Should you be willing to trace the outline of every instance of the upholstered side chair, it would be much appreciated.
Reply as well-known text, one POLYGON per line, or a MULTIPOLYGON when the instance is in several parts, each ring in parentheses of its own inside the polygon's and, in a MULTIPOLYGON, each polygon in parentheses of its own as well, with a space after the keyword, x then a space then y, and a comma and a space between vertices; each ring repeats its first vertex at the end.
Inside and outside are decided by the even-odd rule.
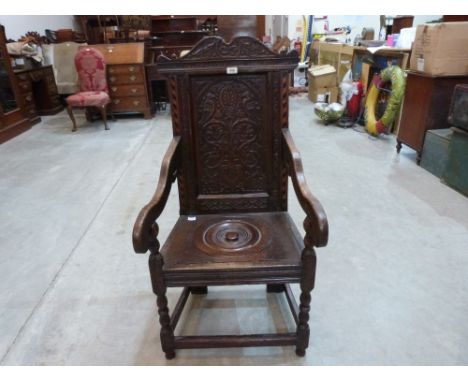
MULTIPOLYGON (((149 253, 149 267, 153 291, 157 297, 162 349, 168 359, 174 358, 176 349, 264 346, 294 346, 297 356, 304 356, 309 343, 309 312, 316 267, 315 247, 326 246, 328 238, 328 224, 324 210, 307 186, 299 154, 288 128, 288 96, 291 73, 298 64, 298 53, 276 54, 254 38, 238 37, 228 44, 219 37, 205 37, 183 57, 172 60, 162 55, 158 60, 158 72, 167 77, 171 105, 173 137, 162 163, 159 181, 154 195, 137 217, 133 233, 133 246, 137 253, 149 253), (268 293, 284 293, 296 324, 296 330, 292 332, 243 335, 225 335, 221 333, 201 336, 182 336, 175 333, 184 306, 191 294, 205 294, 212 285, 265 284, 268 293), (167 202, 172 183, 177 180, 180 209, 178 220, 161 248, 158 237, 158 220, 167 202), (289 176, 305 217, 304 223, 305 237, 301 236, 288 212, 288 180, 289 176), (170 316, 166 294, 168 287, 184 287, 181 296, 170 316), (290 283, 300 283, 300 301, 297 305, 290 283)), ((185 320, 191 320, 189 311, 185 320)))
POLYGON ((110 99, 106 77, 106 65, 103 54, 93 48, 84 48, 79 50, 75 56, 75 64, 78 75, 80 86, 80 91, 66 98, 68 112, 73 124, 72 131, 76 131, 77 127, 72 108, 96 108, 100 111, 106 130, 108 130, 107 121, 107 110, 110 103, 110 99))

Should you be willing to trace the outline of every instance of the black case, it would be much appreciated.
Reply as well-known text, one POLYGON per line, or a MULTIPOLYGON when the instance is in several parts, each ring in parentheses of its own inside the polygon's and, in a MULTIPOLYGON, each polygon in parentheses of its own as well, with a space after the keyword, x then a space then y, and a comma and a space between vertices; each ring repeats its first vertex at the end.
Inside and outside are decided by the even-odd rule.
POLYGON ((459 84, 455 86, 452 98, 448 119, 448 122, 453 126, 457 127, 466 131, 468 131, 468 84, 459 84))

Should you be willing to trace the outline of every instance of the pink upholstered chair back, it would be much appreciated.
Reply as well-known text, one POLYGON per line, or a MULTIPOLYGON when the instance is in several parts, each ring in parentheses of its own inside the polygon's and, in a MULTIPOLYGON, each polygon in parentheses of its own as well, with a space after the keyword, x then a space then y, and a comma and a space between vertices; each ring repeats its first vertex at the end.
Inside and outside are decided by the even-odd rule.
POLYGON ((106 64, 103 55, 97 50, 93 48, 81 48, 75 56, 75 63, 80 84, 80 91, 101 91, 108 92, 108 87, 106 79, 106 64))

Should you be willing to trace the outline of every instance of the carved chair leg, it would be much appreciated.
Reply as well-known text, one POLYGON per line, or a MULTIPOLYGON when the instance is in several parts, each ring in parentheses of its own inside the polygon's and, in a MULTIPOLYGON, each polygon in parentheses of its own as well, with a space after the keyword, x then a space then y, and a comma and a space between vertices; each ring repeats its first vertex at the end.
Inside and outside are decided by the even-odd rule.
POLYGON ((77 129, 76 122, 73 114, 72 107, 69 105, 67 105, 67 110, 73 125, 72 132, 76 131, 77 129))
POLYGON ((397 141, 396 149, 398 154, 400 153, 402 147, 402 143, 398 140, 397 141))
POLYGON ((159 229, 158 225, 155 222, 152 228, 154 238, 154 242, 150 249, 151 253, 149 259, 149 267, 153 291, 157 297, 157 301, 159 320, 161 327, 160 335, 162 348, 165 353, 166 359, 173 359, 175 356, 175 346, 173 329, 170 323, 168 304, 166 293, 167 288, 165 284, 163 270, 163 258, 159 250, 160 245, 157 239, 156 240, 159 229))
POLYGON ((296 354, 299 356, 305 356, 306 350, 309 344, 310 329, 308 324, 311 298, 310 293, 314 286, 316 265, 316 257, 314 249, 306 247, 302 253, 302 272, 300 286, 301 290, 299 312, 299 322, 297 328, 297 333, 298 339, 296 349, 296 354))
POLYGON ((108 126, 107 125, 107 110, 106 106, 102 106, 100 109, 102 118, 104 122, 105 128, 105 130, 109 130, 108 126))
POLYGON ((280 293, 285 291, 285 287, 284 284, 267 284, 267 293, 280 293))
POLYGON ((190 287, 190 292, 193 294, 201 295, 209 293, 208 292, 208 287, 206 286, 197 286, 195 287, 190 287))

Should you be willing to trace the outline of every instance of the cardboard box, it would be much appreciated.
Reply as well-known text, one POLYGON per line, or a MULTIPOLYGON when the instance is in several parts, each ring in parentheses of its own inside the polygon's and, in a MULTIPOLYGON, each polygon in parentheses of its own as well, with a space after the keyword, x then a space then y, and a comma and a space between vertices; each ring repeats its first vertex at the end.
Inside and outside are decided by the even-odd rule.
POLYGON ((417 27, 415 40, 413 46, 413 50, 410 62, 410 68, 415 71, 423 72, 432 75, 468 75, 468 22, 449 22, 447 23, 424 24, 417 27))
POLYGON ((351 69, 352 65, 353 54, 355 47, 351 45, 340 43, 335 43, 319 42, 319 51, 318 64, 323 65, 327 64, 332 65, 336 69, 337 73, 337 82, 340 83, 348 70, 351 69))
POLYGON ((315 103, 316 102, 323 102, 330 103, 337 102, 338 98, 339 88, 335 86, 336 87, 324 87, 320 88, 312 89, 309 88, 309 92, 308 94, 309 100, 315 103))
POLYGON ((319 66, 313 66, 308 69, 308 78, 309 88, 316 88, 333 87, 337 86, 336 70, 333 66, 329 65, 321 65, 319 66))

